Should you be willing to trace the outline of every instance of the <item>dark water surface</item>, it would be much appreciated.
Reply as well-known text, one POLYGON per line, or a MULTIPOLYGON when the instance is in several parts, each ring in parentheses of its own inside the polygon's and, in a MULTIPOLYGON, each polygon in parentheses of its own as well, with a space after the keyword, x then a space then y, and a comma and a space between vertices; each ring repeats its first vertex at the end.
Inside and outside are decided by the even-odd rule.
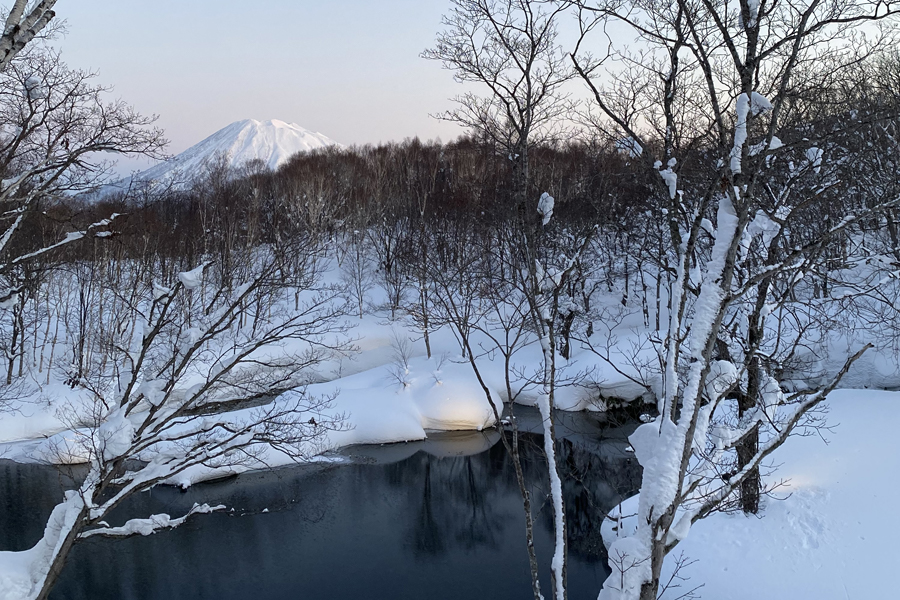
MULTIPOLYGON (((349 448, 342 453, 350 462, 279 469, 196 486, 185 492, 163 486, 135 497, 108 520, 114 526, 127 519, 161 512, 180 517, 196 502, 228 505, 230 512, 197 516, 177 530, 121 540, 91 538, 77 544, 51 597, 55 600, 208 599, 212 600, 325 599, 390 599, 529 598, 530 592, 522 503, 511 464, 496 432, 436 434, 425 442, 349 448)), ((639 487, 640 471, 632 455, 624 449, 633 426, 609 427, 595 414, 565 414, 558 428, 561 438, 556 449, 564 460, 569 542, 569 595, 572 600, 595 597, 608 573, 599 526, 607 510, 639 487)), ((21 550, 32 546, 40 536, 48 514, 71 481, 53 468, 2 462, 0 472, 0 550, 21 550)), ((544 592, 550 592, 549 563, 552 552, 551 515, 540 435, 525 433, 522 448, 536 512, 536 542, 544 592)), ((536 413, 519 408, 520 422, 526 430, 538 431, 536 413)))

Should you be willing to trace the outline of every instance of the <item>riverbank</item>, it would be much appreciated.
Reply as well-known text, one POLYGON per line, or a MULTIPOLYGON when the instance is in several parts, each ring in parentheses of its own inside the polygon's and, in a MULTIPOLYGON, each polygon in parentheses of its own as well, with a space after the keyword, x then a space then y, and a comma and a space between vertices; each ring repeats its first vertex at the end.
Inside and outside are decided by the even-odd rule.
MULTIPOLYGON (((900 564, 900 547, 896 540, 900 519, 897 503, 900 496, 900 435, 896 434, 900 418, 900 392, 846 389, 833 392, 827 400, 829 432, 791 439, 778 451, 775 478, 787 481, 774 495, 784 500, 766 499, 762 518, 718 514, 695 524, 686 539, 674 550, 674 556, 681 554, 697 562, 682 572, 691 579, 669 593, 673 599, 700 584, 699 596, 711 600, 875 600, 895 597, 893 575, 900 564)), ((669 574, 674 563, 669 559, 669 574)))

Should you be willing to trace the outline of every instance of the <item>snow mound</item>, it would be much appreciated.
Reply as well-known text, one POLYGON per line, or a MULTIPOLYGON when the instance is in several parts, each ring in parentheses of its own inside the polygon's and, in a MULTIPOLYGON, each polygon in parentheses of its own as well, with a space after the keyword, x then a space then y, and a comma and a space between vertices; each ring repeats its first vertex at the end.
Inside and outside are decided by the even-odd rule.
POLYGON ((310 386, 310 391, 319 394, 337 392, 334 410, 347 416, 350 429, 330 434, 331 445, 339 447, 357 444, 374 444, 425 439, 427 431, 483 430, 494 425, 493 411, 468 365, 461 362, 447 361, 442 364, 436 359, 413 358, 406 369, 397 365, 388 365, 325 384, 310 386))
MULTIPOLYGON (((386 444, 427 440, 429 432, 482 431, 496 425, 493 410, 470 368, 466 362, 417 357, 411 359, 407 365, 388 364, 329 382, 310 385, 307 389, 308 394, 322 397, 333 396, 332 414, 344 416, 344 430, 328 432, 327 438, 315 447, 309 447, 309 454, 356 445, 386 444)), ((248 470, 292 464, 295 460, 273 448, 266 448, 265 465, 244 464, 222 467, 192 466, 165 482, 185 488, 200 482, 242 473, 248 470)), ((288 391, 274 402, 290 402, 295 392, 288 391)))

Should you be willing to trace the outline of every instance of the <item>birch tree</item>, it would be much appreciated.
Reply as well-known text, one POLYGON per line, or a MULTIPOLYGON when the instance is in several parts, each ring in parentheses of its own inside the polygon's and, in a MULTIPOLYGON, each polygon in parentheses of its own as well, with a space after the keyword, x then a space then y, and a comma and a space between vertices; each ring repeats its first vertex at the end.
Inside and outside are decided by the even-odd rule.
MULTIPOLYGON (((800 344, 809 331, 782 318, 781 310, 803 293, 803 275, 821 261, 822 251, 874 216, 897 205, 897 197, 851 209, 809 235, 801 235, 804 211, 823 205, 827 191, 842 184, 828 177, 825 149, 834 129, 810 130, 802 112, 802 96, 829 88, 852 65, 868 59, 892 44, 897 4, 833 0, 792 3, 746 0, 729 3, 699 2, 575 2, 582 34, 570 57, 592 98, 594 122, 631 144, 647 169, 657 173, 659 203, 666 207, 669 271, 667 328, 658 343, 660 360, 659 418, 640 427, 630 439, 644 471, 635 524, 619 532, 608 551, 614 572, 599 595, 603 599, 657 599, 664 558, 688 532, 692 524, 736 500, 749 513, 759 509, 760 467, 794 432, 817 425, 812 413, 867 347, 861 347, 828 382, 797 390, 781 380, 780 351, 800 344), (600 32, 622 26, 640 39, 632 51, 618 45, 600 32), (862 36, 861 25, 879 23, 874 36, 862 36)), ((884 113, 864 118, 885 119, 884 113)))
POLYGON ((3 33, 0 37, 0 71, 5 70, 10 63, 31 41, 45 32, 55 16, 54 7, 56 0, 40 0, 36 2, 32 2, 30 8, 28 0, 15 0, 12 7, 6 12, 1 13, 5 18, 3 33))

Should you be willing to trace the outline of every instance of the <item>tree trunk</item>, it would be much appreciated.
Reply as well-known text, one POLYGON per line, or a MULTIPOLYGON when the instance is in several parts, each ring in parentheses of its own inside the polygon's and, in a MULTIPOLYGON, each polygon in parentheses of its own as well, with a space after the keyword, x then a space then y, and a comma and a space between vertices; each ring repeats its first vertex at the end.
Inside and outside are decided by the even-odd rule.
POLYGON ((561 330, 561 341, 560 354, 564 359, 569 360, 571 351, 571 331, 575 317, 575 311, 571 312, 568 312, 563 319, 561 330))
POLYGON ((68 555, 77 539, 82 527, 81 525, 88 512, 87 507, 82 507, 73 525, 66 534, 54 555, 52 559, 47 573, 41 585, 40 591, 34 596, 34 600, 47 600, 52 589, 61 573, 68 555))
MULTIPOLYGON (((758 468, 754 468, 748 475, 741 484, 740 493, 740 499, 741 509, 748 514, 756 514, 759 510, 761 491, 761 477, 758 468)), ((743 469, 757 453, 759 442, 758 424, 744 438, 737 446, 738 469, 743 469)))
MULTIPOLYGON (((765 300, 768 296, 769 283, 760 284, 757 293, 757 301, 753 312, 748 319, 748 344, 750 355, 747 364, 747 389, 745 394, 738 394, 738 415, 741 419, 747 412, 752 410, 759 404, 761 389, 760 380, 762 366, 757 352, 762 336, 763 320, 760 316, 765 305, 765 300)), ((761 491, 761 478, 758 468, 754 468, 742 483, 740 490, 740 502, 742 510, 748 514, 758 514, 761 491)), ((737 470, 743 469, 757 453, 759 445, 759 431, 757 426, 742 439, 736 447, 738 461, 737 470)))
POLYGON ((506 449, 512 459, 520 493, 522 497, 526 523, 526 546, 528 554, 534 600, 543 600, 543 596, 540 590, 540 584, 538 566, 534 542, 533 517, 529 492, 527 488, 519 452, 518 435, 518 429, 513 416, 511 420, 512 426, 512 441, 506 440, 505 431, 501 430, 501 435, 506 449))

